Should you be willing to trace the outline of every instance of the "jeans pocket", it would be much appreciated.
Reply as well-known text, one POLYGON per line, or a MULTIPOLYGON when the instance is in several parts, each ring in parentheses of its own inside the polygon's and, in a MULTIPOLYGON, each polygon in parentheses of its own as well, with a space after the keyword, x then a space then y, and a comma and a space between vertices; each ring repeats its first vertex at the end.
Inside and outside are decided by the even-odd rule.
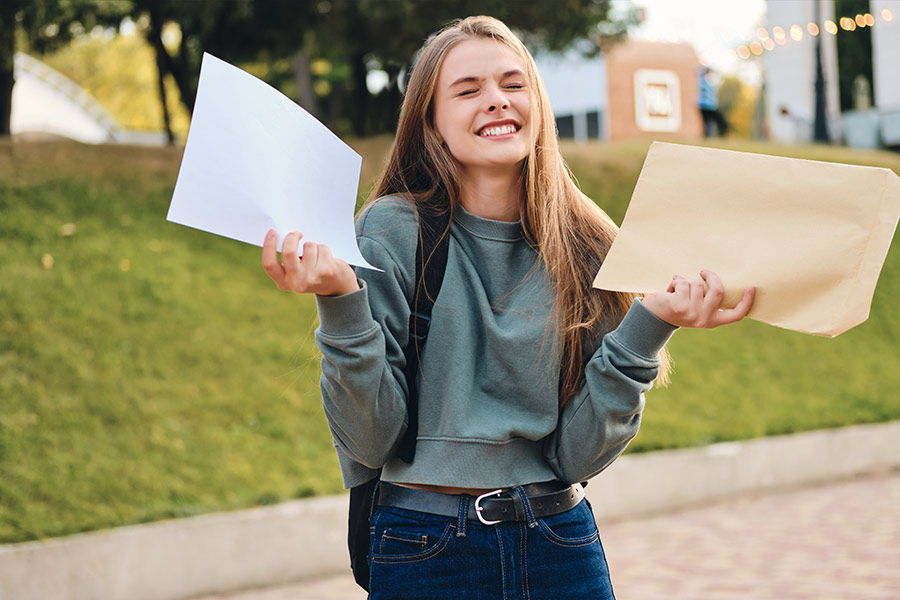
POLYGON ((566 512, 536 520, 545 539, 550 542, 559 546, 574 547, 586 546, 599 541, 599 532, 591 510, 585 500, 578 505, 566 512))
POLYGON ((371 558, 373 563, 403 563, 423 561, 435 556, 445 548, 452 538, 456 527, 454 523, 431 519, 426 516, 417 516, 401 509, 380 509, 371 542, 372 546, 371 558))

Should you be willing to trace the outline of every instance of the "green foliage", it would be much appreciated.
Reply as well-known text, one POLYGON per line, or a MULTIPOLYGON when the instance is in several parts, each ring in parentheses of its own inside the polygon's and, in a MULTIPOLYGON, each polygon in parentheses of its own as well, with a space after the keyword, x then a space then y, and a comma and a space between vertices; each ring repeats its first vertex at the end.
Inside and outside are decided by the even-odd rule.
MULTIPOLYGON (((0 24, 15 23, 16 27, 0 27, 0 74, 14 52, 13 30, 19 28, 30 50, 43 54, 85 36, 94 26, 117 27, 127 16, 153 49, 151 61, 166 82, 167 98, 177 98, 189 114, 193 109, 203 51, 233 63, 241 63, 272 76, 265 79, 294 98, 334 130, 359 136, 393 131, 401 99, 399 75, 412 64, 413 56, 429 35, 453 20, 483 13, 501 18, 535 48, 562 49, 579 40, 589 40, 588 49, 604 49, 623 37, 628 26, 638 22, 637 11, 611 12, 611 0, 567 0, 555 2, 509 2, 505 0, 293 0, 285 3, 266 0, 68 0, 5 0, 0 5, 0 24), (368 72, 374 69, 384 70, 390 78, 386 89, 373 96, 365 85, 368 72), (327 73, 309 73, 308 65, 315 60, 330 65, 327 73), (177 32, 177 42, 165 42, 165 31, 177 32), (173 83, 178 90, 177 97, 171 89, 173 83)), ((0 111, 12 88, 11 77, 0 78, 0 111)), ((184 129, 180 123, 174 129, 179 132, 184 129)), ((0 134, 4 119, 0 114, 0 134)))
MULTIPOLYGON (((42 58, 44 62, 76 82, 103 105, 125 128, 158 132, 164 128, 158 89, 158 77, 153 50, 144 37, 136 35, 117 35, 111 39, 105 39, 101 36, 82 36, 51 54, 42 58)), ((166 77, 167 102, 174 132, 182 140, 186 138, 190 118, 185 108, 178 102, 178 90, 171 77, 166 77)))
POLYGON ((452 21, 474 15, 489 15, 501 19, 534 49, 562 50, 579 40, 591 40, 591 48, 605 48, 623 36, 628 26, 637 22, 637 12, 612 13, 610 0, 561 0, 554 2, 509 2, 505 0, 394 0, 390 2, 379 0, 333 0, 317 4, 316 25, 308 30, 306 39, 310 56, 348 65, 351 75, 345 82, 330 82, 334 90, 331 102, 349 93, 353 99, 348 116, 351 120, 353 136, 361 136, 393 130, 400 102, 398 74, 412 65, 414 54, 428 37, 452 21), (365 84, 367 71, 372 68, 383 69, 391 76, 391 84, 375 98, 370 97, 365 84))
POLYGON ((117 26, 131 3, 127 0, 4 0, 0 24, 10 30, 17 28, 24 34, 28 49, 40 53, 44 53, 67 43, 76 37, 85 34, 95 27, 117 26))
POLYGON ((719 108, 728 123, 730 136, 742 138, 750 138, 753 134, 755 113, 760 96, 759 89, 745 84, 738 78, 734 76, 726 76, 723 81, 718 93, 719 108))
MULTIPOLYGON (((261 269, 258 249, 164 221, 182 150, 46 144, 0 144, 0 393, 0 542, 16 542, 119 525, 264 504, 341 490, 339 475, 318 392, 318 353, 314 345, 315 309, 312 299, 277 291, 261 269)), ((868 322, 830 341, 749 322, 710 332, 680 331, 670 344, 676 367, 671 387, 649 393, 644 423, 633 452, 900 418, 900 315, 889 302, 900 294, 900 256, 895 245, 887 260, 868 322)), ((646 152, 646 142, 616 145, 566 144, 563 149, 583 188, 620 223, 646 152)), ((900 157, 883 153, 855 153, 827 147, 785 148, 733 142, 729 148, 900 168, 900 157)), ((384 137, 352 143, 365 157, 360 197, 366 196, 391 141, 384 137)))

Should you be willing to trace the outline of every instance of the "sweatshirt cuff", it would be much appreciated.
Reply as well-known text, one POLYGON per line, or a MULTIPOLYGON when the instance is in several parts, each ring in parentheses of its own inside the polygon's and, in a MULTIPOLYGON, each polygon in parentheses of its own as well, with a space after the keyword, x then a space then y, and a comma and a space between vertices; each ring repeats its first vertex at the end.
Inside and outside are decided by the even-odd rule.
POLYGON ((660 319, 644 306, 640 300, 635 299, 619 326, 611 333, 620 343, 639 355, 648 358, 655 358, 678 328, 660 319))
POLYGON ((319 318, 320 329, 323 333, 341 336, 352 335, 364 332, 370 328, 374 323, 368 300, 368 294, 365 281, 358 280, 361 289, 339 296, 324 296, 316 295, 316 301, 319 318))

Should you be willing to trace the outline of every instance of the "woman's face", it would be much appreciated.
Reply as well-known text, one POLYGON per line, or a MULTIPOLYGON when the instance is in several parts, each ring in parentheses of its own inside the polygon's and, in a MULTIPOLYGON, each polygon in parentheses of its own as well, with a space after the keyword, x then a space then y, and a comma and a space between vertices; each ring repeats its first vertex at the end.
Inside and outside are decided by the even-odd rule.
POLYGON ((459 43, 446 56, 440 69, 434 95, 434 124, 438 134, 454 158, 467 170, 491 169, 517 167, 528 155, 534 144, 533 126, 531 122, 531 100, 532 94, 522 61, 514 51, 502 43, 488 39, 476 38, 459 43))

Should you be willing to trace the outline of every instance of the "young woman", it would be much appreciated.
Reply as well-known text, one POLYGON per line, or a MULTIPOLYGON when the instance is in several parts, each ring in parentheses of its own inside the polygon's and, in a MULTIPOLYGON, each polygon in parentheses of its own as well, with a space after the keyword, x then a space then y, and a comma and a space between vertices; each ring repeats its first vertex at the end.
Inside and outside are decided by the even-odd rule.
POLYGON ((636 435, 647 391, 665 363, 663 347, 676 327, 713 327, 743 319, 753 302, 752 288, 735 309, 721 310, 722 286, 716 274, 703 272, 697 281, 674 277, 667 289, 638 300, 633 295, 592 290, 591 282, 617 228, 573 183, 558 149, 553 115, 532 57, 505 25, 489 17, 473 17, 450 25, 426 43, 412 73, 389 161, 371 200, 358 217, 357 232, 362 255, 385 272, 352 269, 321 244, 304 243, 302 260, 297 258, 301 233, 286 236, 281 263, 277 259, 274 232, 268 232, 263 251, 263 267, 281 289, 317 294, 324 406, 347 487, 359 485, 384 467, 372 521, 370 598, 613 598, 612 588, 597 528, 579 484, 605 469, 636 435), (404 372, 417 239, 417 206, 449 215, 449 250, 443 285, 434 305, 430 335, 421 354, 418 382, 419 416, 415 459, 409 464, 395 455, 407 424, 407 387, 404 372))

